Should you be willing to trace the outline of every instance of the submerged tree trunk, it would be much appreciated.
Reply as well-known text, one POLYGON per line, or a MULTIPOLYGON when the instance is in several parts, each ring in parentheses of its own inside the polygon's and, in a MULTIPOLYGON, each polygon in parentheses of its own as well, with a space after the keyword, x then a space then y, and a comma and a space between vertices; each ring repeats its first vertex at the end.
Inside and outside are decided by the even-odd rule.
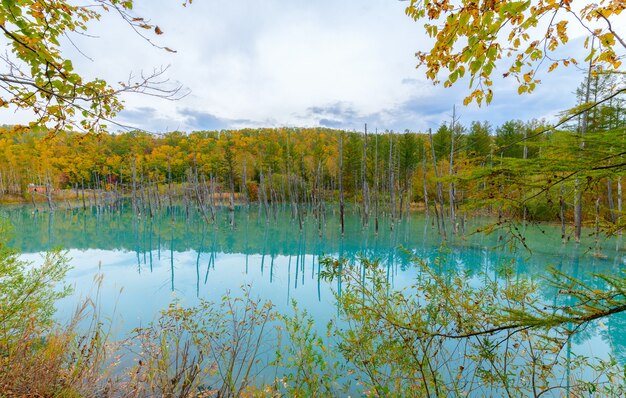
POLYGON ((363 149, 362 172, 362 196, 363 218, 363 226, 367 228, 369 221, 369 192, 367 180, 367 124, 365 124, 364 132, 363 149))
MULTIPOLYGON (((582 225, 582 190, 581 190, 579 178, 576 178, 575 185, 575 209, 574 213, 575 223, 575 239, 578 244, 580 242, 582 225)), ((591 58, 589 62, 588 70, 585 93, 585 103, 588 103, 590 99, 590 91, 593 63, 593 58, 591 58)), ((581 130, 581 138, 580 149, 583 150, 585 146, 584 137, 587 131, 588 125, 588 111, 584 111, 583 116, 581 130)), ((592 43, 592 52, 593 50, 593 41, 592 43)))
POLYGON ((380 187, 379 181, 378 148, 378 132, 376 129, 375 142, 375 172, 374 176, 375 194, 375 234, 378 235, 379 223, 379 209, 380 187))
POLYGON ((433 160, 434 169, 435 173, 435 176, 437 180, 436 187, 437 185, 437 202, 439 202, 439 214, 442 216, 437 218, 441 221, 441 230, 443 233, 444 239, 447 239, 447 234, 445 224, 445 217, 444 212, 442 184, 439 180, 439 175, 437 167, 437 161, 432 138, 432 131, 433 130, 429 129, 429 135, 433 160))
POLYGON ((395 184, 392 151, 393 147, 393 135, 390 135, 389 160, 389 180, 390 202, 390 226, 391 230, 393 230, 396 217, 396 207, 395 184))
POLYGON ((580 182, 578 177, 575 182, 575 187, 574 210, 574 219, 575 229, 574 234, 576 243, 580 242, 581 233, 582 225, 582 194, 580 186, 580 182))
POLYGON ((564 195, 564 186, 565 185, 561 184, 559 201, 560 203, 560 208, 561 230, 561 235, 562 243, 565 243, 566 239, 566 209, 564 195))
POLYGON ((423 160, 422 158, 423 174, 423 182, 424 200, 425 214, 427 218, 429 215, 428 191, 427 186, 427 167, 426 152, 425 145, 423 145, 422 150, 423 148, 422 154, 423 160))
MULTIPOLYGON (((526 194, 526 190, 525 188, 526 182, 526 178, 524 175, 524 189, 522 195, 523 218, 523 224, 525 227, 526 223, 527 217, 526 194)), ((525 160, 527 160, 528 151, 527 144, 527 134, 528 132, 526 128, 524 128, 524 137, 523 158, 525 160)))
POLYGON ((45 186, 46 190, 46 194, 49 210, 51 211, 53 210, 52 191, 52 185, 51 183, 49 174, 47 174, 46 177, 46 184, 45 186))
POLYGON ((172 192, 171 185, 172 181, 171 168, 171 159, 169 155, 168 157, 168 195, 169 209, 171 217, 171 221, 174 222, 174 216, 173 205, 172 192))
POLYGON ((456 223, 455 204, 455 190, 454 183, 452 178, 454 174, 454 156, 455 134, 454 135, 456 120, 456 109, 453 104, 453 110, 451 128, 451 145, 450 149, 449 170, 449 174, 451 179, 449 185, 449 206, 450 210, 451 230, 454 235, 457 231, 456 223))
POLYGON ((595 255, 597 256, 601 255, 600 241, 599 237, 600 233, 600 199, 599 195, 596 199, 595 204, 595 255))
POLYGON ((339 138, 339 160, 338 158, 339 164, 339 199, 340 215, 341 233, 344 237, 344 203, 343 180, 343 138, 341 135, 339 138))
POLYGON ((83 210, 87 209, 86 208, 85 195, 84 180, 85 179, 81 178, 81 184, 82 196, 82 200, 83 210))
MULTIPOLYGON (((622 191, 621 176, 617 176, 617 207, 618 211, 617 218, 617 223, 620 223, 621 219, 622 207, 622 191)), ((620 235, 621 233, 621 228, 620 230, 620 235)))
POLYGON ((249 198, 247 188, 247 174, 246 163, 246 159, 244 159, 243 164, 243 172, 241 185, 242 189, 241 188, 244 199, 244 202, 247 208, 249 205, 249 198))
POLYGON ((616 222, 616 216, 615 212, 613 196, 611 178, 607 176, 607 194, 609 210, 610 218, 612 223, 615 224, 616 222))

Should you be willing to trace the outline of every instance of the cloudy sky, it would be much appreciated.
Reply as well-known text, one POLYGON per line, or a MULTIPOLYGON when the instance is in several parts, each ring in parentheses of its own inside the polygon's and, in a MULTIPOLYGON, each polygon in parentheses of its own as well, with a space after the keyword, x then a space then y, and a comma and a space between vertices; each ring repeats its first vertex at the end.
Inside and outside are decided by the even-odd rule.
MULTIPOLYGON (((450 118, 452 105, 456 103, 462 122, 468 124, 473 120, 490 120, 495 126, 508 119, 553 118, 557 112, 575 104, 572 92, 582 78, 582 72, 571 69, 552 74, 532 96, 517 96, 515 82, 496 79, 495 98, 490 107, 459 106, 468 92, 467 84, 461 83, 450 89, 434 86, 425 79, 423 70, 416 70, 415 51, 427 48, 429 43, 420 26, 403 13, 407 3, 394 0, 239 0, 196 0, 189 7, 180 7, 181 0, 137 1, 135 12, 159 25, 165 34, 154 38, 158 44, 176 49, 175 55, 155 48, 136 35, 114 15, 105 15, 101 22, 92 26, 90 33, 96 38, 80 37, 74 40, 87 58, 68 47, 76 69, 87 76, 104 78, 111 83, 128 79, 129 73, 150 72, 154 67, 169 66, 168 77, 190 91, 186 98, 173 102, 147 96, 125 95, 126 110, 116 119, 119 123, 157 132, 184 130, 289 126, 317 126, 361 130, 366 121, 370 129, 419 130, 437 126, 450 118)), ((0 113, 0 125, 25 116, 0 113)))

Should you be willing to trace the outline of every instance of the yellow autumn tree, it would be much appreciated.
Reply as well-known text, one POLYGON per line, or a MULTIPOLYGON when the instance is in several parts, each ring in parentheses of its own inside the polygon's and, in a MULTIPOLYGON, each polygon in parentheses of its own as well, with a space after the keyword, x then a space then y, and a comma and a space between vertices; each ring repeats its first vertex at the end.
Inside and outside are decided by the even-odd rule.
POLYGON ((496 68, 501 68, 502 76, 517 80, 519 94, 532 92, 541 81, 537 74, 544 68, 550 73, 558 68, 587 61, 606 71, 619 71, 626 53, 626 42, 623 37, 626 20, 622 13, 626 7, 626 0, 604 0, 585 2, 566 0, 535 0, 521 1, 499 0, 463 0, 459 1, 443 0, 411 0, 405 12, 415 20, 425 20, 425 31, 435 41, 429 50, 417 52, 418 66, 426 67, 426 76, 435 83, 443 81, 444 86, 450 86, 465 75, 469 77, 470 94, 465 98, 465 105, 475 101, 480 105, 483 101, 488 103, 493 99, 492 76, 496 68), (577 35, 581 32, 586 36, 584 40, 568 43, 575 30, 577 35), (558 51, 567 44, 567 51, 558 51))

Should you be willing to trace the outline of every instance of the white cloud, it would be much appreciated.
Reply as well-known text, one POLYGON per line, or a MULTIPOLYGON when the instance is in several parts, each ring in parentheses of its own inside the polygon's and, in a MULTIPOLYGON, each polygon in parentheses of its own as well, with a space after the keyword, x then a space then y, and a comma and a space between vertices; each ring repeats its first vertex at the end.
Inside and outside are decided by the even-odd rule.
MULTIPOLYGON (((137 2, 135 12, 158 24, 165 34, 157 37, 146 32, 157 43, 177 50, 176 55, 154 48, 139 37, 114 14, 105 15, 100 23, 93 23, 90 32, 99 38, 77 37, 74 41, 93 61, 81 56, 68 42, 67 48, 78 70, 90 77, 102 77, 111 82, 125 80, 131 71, 136 74, 163 65, 171 65, 166 76, 192 90, 192 94, 177 103, 136 95, 124 95, 128 111, 119 116, 119 121, 154 131, 281 125, 313 126, 327 123, 346 128, 362 128, 362 122, 369 121, 381 129, 424 129, 446 118, 453 103, 459 104, 467 93, 467 86, 459 85, 450 90, 426 82, 422 70, 415 70, 416 61, 414 54, 427 40, 419 23, 414 22, 403 13, 407 3, 390 0, 324 0, 312 1, 244 0, 237 2, 223 0, 197 1, 184 9, 177 0, 155 0, 150 2, 137 2), (310 112, 314 108, 342 110, 346 113, 332 115, 310 112)), ((573 104, 561 91, 571 92, 581 76, 569 71, 562 77, 551 75, 533 97, 518 97, 513 82, 498 81, 494 106, 461 108, 461 114, 469 118, 488 119, 497 123, 506 118, 542 117, 573 104)), ((0 114, 0 123, 5 121, 5 113, 0 114)))

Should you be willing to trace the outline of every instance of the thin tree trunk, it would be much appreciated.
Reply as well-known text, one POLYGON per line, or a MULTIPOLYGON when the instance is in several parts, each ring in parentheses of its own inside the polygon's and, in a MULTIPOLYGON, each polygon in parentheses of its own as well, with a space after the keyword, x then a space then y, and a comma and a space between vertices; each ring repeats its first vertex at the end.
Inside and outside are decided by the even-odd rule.
POLYGON ((440 218, 441 224, 441 229, 443 232, 444 240, 448 239, 447 238, 447 234, 445 224, 445 218, 444 211, 442 185, 439 179, 439 175, 437 167, 437 161, 432 138, 432 131, 433 130, 429 129, 429 135, 432 153, 433 159, 433 163, 435 172, 435 176, 437 180, 437 200, 439 203, 439 212, 441 216, 440 218))
POLYGON ((425 144, 424 142, 423 147, 422 155, 423 159, 422 163, 423 169, 423 181, 424 201, 425 213, 426 217, 429 217, 429 206, 428 199, 427 178, 427 164, 426 153, 425 144))
POLYGON ((449 185, 449 198, 450 218, 452 227, 451 230, 454 235, 457 231, 456 223, 455 204, 455 192, 454 183, 452 177, 454 174, 454 165, 453 167, 454 159, 455 135, 456 113, 456 109, 453 104, 453 110, 451 128, 451 146, 450 151, 449 170, 449 174, 451 178, 449 185))
POLYGON ((393 134, 390 134, 389 157, 389 180, 390 202, 390 213, 391 219, 390 226, 391 230, 393 230, 396 217, 396 206, 395 183, 394 172, 392 151, 393 147, 393 134))
POLYGON ((81 184, 82 196, 82 200, 83 210, 85 210, 86 209, 85 196, 84 180, 85 179, 81 178, 81 184))
POLYGON ((561 229, 561 233, 562 243, 565 243, 566 239, 566 208, 564 196, 564 186, 565 185, 561 184, 559 201, 560 203, 560 207, 561 229))
MULTIPOLYGON (((526 189, 524 189, 522 195, 523 217, 523 225, 525 226, 526 224, 527 216, 526 195, 526 189)), ((528 131, 526 127, 524 129, 524 140, 523 155, 523 159, 526 160, 527 158, 528 153, 527 142, 527 135, 528 131)), ((526 181, 526 176, 524 176, 524 184, 526 181)))
POLYGON ((133 209, 135 213, 136 213, 138 209, 137 204, 137 183, 136 164, 136 160, 133 156, 132 165, 132 197, 133 209))
POLYGON ((242 187, 241 191, 242 191, 244 199, 244 202, 247 208, 249 205, 249 200, 247 188, 247 174, 246 163, 246 159, 244 159, 243 164, 243 172, 241 185, 242 187))
POLYGON ((614 224, 616 223, 616 217, 614 205, 612 186, 611 179, 610 177, 607 177, 607 193, 609 210, 611 222, 614 224))
POLYGON ((362 196, 363 218, 363 226, 367 227, 369 222, 368 218, 369 214, 369 198, 367 178, 367 124, 365 124, 364 132, 363 149, 362 172, 362 196))
POLYGON ((49 208, 50 212, 51 211, 53 210, 52 193, 52 185, 50 180, 49 173, 46 177, 46 195, 49 208))
POLYGON ((174 216, 172 198, 171 181, 172 183, 171 166, 171 159, 169 155, 168 157, 168 194, 169 206, 169 210, 171 217, 172 222, 174 222, 174 216))
POLYGON ((378 235, 379 223, 379 205, 380 189, 379 182, 378 147, 378 133, 376 129, 375 142, 375 170, 374 179, 375 191, 375 234, 378 235))
POLYGON ((595 248, 596 246, 595 253, 598 257, 601 253, 599 236, 600 234, 600 199, 599 195, 596 199, 595 204, 595 248))
MULTIPOLYGON (((617 176, 617 206, 618 210, 617 219, 617 223, 619 224, 621 220, 622 208, 622 191, 621 176, 617 176)), ((620 230, 620 235, 621 233, 621 228, 620 230)))
MULTIPOLYGON (((578 244, 580 242, 582 225, 582 190, 581 190, 579 178, 576 178, 575 185, 575 209, 574 213, 575 225, 575 239, 578 244)), ((585 103, 588 103, 590 99, 590 89, 593 64, 593 59, 590 59, 588 69, 585 97, 585 103)), ((585 147, 584 136, 586 134, 588 126, 588 111, 583 113, 581 132, 581 142, 580 147, 582 151, 585 147)), ((594 46, 592 41, 592 52, 594 46)))
POLYGON ((339 183, 340 217, 341 230, 342 238, 344 235, 344 203, 343 180, 343 138, 341 135, 339 138, 339 183))

